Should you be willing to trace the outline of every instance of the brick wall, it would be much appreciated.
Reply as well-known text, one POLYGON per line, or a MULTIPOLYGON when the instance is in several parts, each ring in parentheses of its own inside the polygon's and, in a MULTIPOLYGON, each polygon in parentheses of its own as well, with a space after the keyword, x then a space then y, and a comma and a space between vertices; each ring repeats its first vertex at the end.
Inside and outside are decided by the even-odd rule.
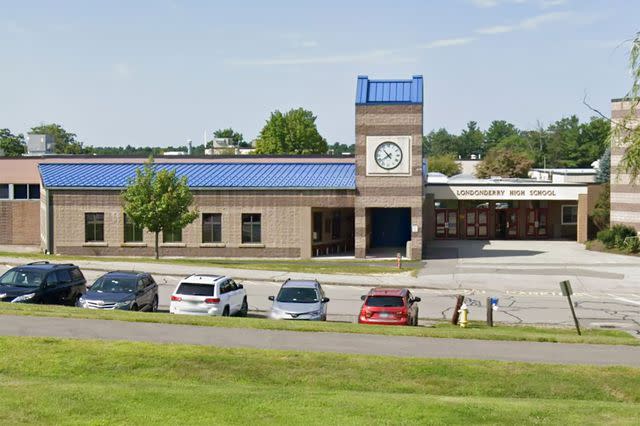
POLYGON ((0 244, 19 245, 38 245, 40 241, 39 204, 38 200, 16 200, 14 201, 4 200, 0 202, 0 244))
MULTIPOLYGON (((625 152, 626 148, 616 137, 612 138, 611 155, 611 190, 610 194, 611 208, 610 217, 611 221, 611 225, 620 224, 631 226, 640 232, 640 182, 632 183, 630 176, 619 172, 618 168, 625 152)), ((631 107, 631 102, 620 100, 613 100, 611 105, 612 111, 612 129, 628 115, 631 107)), ((637 126, 640 121, 640 110, 636 110, 637 119, 627 123, 627 126, 637 126)))
POLYGON ((355 202, 355 257, 364 257, 368 248, 371 235, 370 222, 367 218, 367 208, 411 208, 411 225, 417 225, 419 231, 411 233, 411 253, 406 254, 413 259, 420 259, 422 255, 423 197, 422 162, 423 105, 356 105, 356 180, 357 194, 355 202), (366 176, 366 136, 411 136, 411 176, 366 176))
MULTIPOLYGON (((163 243, 160 235, 160 252, 162 256, 241 257, 309 257, 311 253, 311 208, 318 207, 353 208, 354 200, 353 191, 196 191, 194 195, 194 206, 200 211, 200 216, 182 231, 182 243, 163 243), (243 213, 261 213, 262 242, 258 244, 241 244, 241 217, 243 213), (222 243, 202 244, 202 213, 222 213, 222 243)), ((119 191, 61 191, 51 191, 54 220, 53 230, 54 251, 61 254, 112 255, 153 255, 154 235, 145 231, 142 243, 124 244, 124 217, 119 191), (84 226, 84 214, 93 212, 105 213, 105 243, 85 243, 84 226)))

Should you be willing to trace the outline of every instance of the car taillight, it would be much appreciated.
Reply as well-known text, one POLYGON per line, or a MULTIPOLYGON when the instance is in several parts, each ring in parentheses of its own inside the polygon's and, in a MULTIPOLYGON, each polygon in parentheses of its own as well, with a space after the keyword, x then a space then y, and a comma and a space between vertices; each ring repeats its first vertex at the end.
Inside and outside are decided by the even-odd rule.
POLYGON ((218 298, 207 298, 203 301, 208 304, 212 304, 219 303, 220 301, 220 299, 218 298))
POLYGON ((371 318, 373 314, 371 311, 365 310, 364 309, 364 313, 363 311, 365 317, 367 318, 371 318))
POLYGON ((395 313, 396 317, 401 318, 405 317, 407 316, 407 312, 404 310, 400 311, 399 311, 395 313))
POLYGON ((182 299, 182 298, 178 296, 172 295, 171 297, 171 301, 181 301, 182 299))

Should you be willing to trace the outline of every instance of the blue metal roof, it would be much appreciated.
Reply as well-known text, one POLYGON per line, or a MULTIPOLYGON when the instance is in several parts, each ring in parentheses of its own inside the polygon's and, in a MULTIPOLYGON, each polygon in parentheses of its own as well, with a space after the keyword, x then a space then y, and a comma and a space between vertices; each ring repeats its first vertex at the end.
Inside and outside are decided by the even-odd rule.
POLYGON ((356 104, 423 104, 423 76, 415 76, 410 80, 371 80, 366 76, 358 76, 356 95, 356 104))
MULTIPOLYGON (((167 169, 176 171, 177 177, 186 176, 190 187, 194 189, 355 189, 355 164, 351 163, 157 163, 153 166, 158 170, 167 169)), ((144 165, 139 163, 85 163, 81 164, 71 163, 51 163, 38 165, 44 188, 125 188, 130 179, 135 177, 135 171, 144 165)))

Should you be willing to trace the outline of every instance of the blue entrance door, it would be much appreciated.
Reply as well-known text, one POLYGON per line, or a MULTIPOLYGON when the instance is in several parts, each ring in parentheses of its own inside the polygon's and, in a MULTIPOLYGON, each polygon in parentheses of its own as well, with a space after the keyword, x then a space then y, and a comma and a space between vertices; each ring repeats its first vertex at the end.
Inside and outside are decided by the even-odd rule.
POLYGON ((371 224, 372 228, 371 247, 404 247, 411 238, 411 218, 410 214, 411 210, 408 208, 373 208, 371 214, 371 224))

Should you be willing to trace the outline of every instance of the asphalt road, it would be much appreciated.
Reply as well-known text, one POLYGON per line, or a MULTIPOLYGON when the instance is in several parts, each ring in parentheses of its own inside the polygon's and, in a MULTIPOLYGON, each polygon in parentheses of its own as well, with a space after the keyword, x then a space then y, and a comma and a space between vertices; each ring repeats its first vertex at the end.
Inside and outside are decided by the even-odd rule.
MULTIPOLYGON (((414 294, 422 298, 419 307, 421 321, 451 318, 456 295, 465 295, 470 311, 470 319, 475 320, 484 320, 486 313, 486 297, 499 297, 499 309, 494 314, 494 321, 515 324, 532 324, 566 326, 574 326, 566 298, 558 291, 515 289, 500 285, 500 280, 496 279, 496 290, 468 288, 464 289, 435 289, 417 288, 413 290, 414 294)), ((624 329, 640 337, 640 290, 633 293, 605 289, 604 291, 585 290, 576 292, 573 297, 576 307, 576 312, 583 326, 624 329)), ((360 296, 367 293, 369 286, 341 285, 323 285, 327 295, 331 300, 328 306, 328 319, 334 321, 354 322, 362 302, 360 296)), ((251 312, 256 315, 266 315, 271 305, 268 296, 277 294, 280 283, 265 281, 237 280, 245 286, 251 312)), ((159 284, 160 310, 168 310, 170 295, 183 275, 154 275, 159 284)), ((82 269, 88 281, 92 282, 105 272, 87 269, 82 269)), ((0 265, 0 273, 8 269, 10 265, 0 265)))
POLYGON ((249 348, 283 350, 302 350, 306 351, 427 358, 449 358, 567 364, 616 365, 640 367, 640 347, 623 346, 468 340, 333 333, 300 332, 212 327, 205 327, 113 321, 19 316, 2 316, 0 323, 0 335, 119 340, 205 345, 233 348, 249 348))

